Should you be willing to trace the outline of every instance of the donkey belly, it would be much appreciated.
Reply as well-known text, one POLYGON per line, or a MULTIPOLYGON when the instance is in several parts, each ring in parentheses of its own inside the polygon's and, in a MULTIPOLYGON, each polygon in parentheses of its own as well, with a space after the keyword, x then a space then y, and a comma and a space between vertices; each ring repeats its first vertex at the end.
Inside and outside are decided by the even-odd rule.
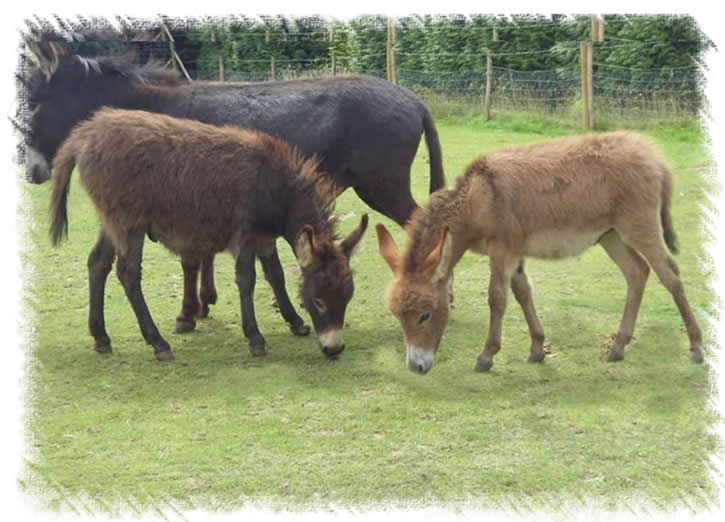
POLYGON ((522 254, 531 257, 555 259, 576 256, 597 243, 603 234, 607 232, 610 228, 599 228, 588 230, 564 229, 546 229, 539 231, 532 235, 525 241, 522 254))
POLYGON ((165 226, 161 223, 151 223, 149 231, 153 239, 160 242, 170 250, 185 257, 199 257, 220 252, 226 249, 229 243, 231 234, 224 230, 210 228, 206 229, 195 227, 185 227, 183 223, 176 223, 172 226, 165 226))

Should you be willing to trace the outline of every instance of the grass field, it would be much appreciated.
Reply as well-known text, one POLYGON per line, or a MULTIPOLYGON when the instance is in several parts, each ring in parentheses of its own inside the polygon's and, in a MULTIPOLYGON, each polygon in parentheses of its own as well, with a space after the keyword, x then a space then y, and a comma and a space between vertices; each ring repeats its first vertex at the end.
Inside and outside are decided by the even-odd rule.
MULTIPOLYGON (((710 378, 708 366, 689 363, 687 338, 674 302, 653 274, 649 280, 633 340, 622 363, 605 363, 606 344, 617 329, 625 301, 625 283, 617 268, 598 247, 570 261, 529 261, 536 302, 552 351, 542 365, 527 364, 529 341, 523 314, 511 298, 505 319, 503 345, 490 374, 474 373, 473 366, 487 334, 487 258, 466 254, 456 269, 456 302, 435 366, 424 378, 405 369, 402 332, 382 300, 391 275, 379 256, 372 225, 362 252, 354 260, 356 292, 347 312, 346 351, 336 363, 325 361, 314 338, 294 338, 273 308, 273 294, 261 276, 256 289, 256 311, 270 353, 262 359, 250 356, 243 337, 231 256, 217 257, 218 303, 192 334, 173 335, 174 319, 180 308, 182 285, 180 261, 159 245, 146 242, 143 286, 151 312, 176 354, 175 363, 157 363, 145 342, 114 272, 108 280, 105 317, 115 353, 96 355, 87 328, 87 256, 99 229, 94 211, 76 179, 70 195, 70 238, 60 249, 51 248, 47 233, 49 186, 23 185, 30 228, 22 261, 30 274, 25 283, 26 308, 34 315, 31 347, 27 355, 27 443, 32 454, 20 483, 50 509, 115 512, 122 508, 143 511, 159 505, 232 509, 250 501, 268 501, 298 510, 331 503, 403 505, 466 501, 488 506, 538 505, 562 498, 592 500, 609 508, 644 499, 665 508, 686 504, 696 510, 716 500, 707 460, 720 443, 708 430, 717 415, 708 409, 710 378)), ((714 341, 705 316, 716 311, 705 257, 702 205, 712 182, 707 176, 709 158, 703 137, 694 124, 651 130, 676 173, 673 215, 681 246, 679 262, 688 296, 712 350, 714 341)), ((449 183, 478 154, 507 145, 526 143, 573 131, 542 120, 503 117, 496 121, 438 122, 449 183)), ((352 229, 367 207, 349 190, 337 201, 343 235, 352 229)), ((414 165, 414 196, 424 204, 428 179, 427 152, 423 144, 414 165)), ((291 296, 296 296, 297 278, 291 249, 279 242, 291 296)), ((404 232, 373 211, 370 224, 382 222, 403 242, 404 232)))

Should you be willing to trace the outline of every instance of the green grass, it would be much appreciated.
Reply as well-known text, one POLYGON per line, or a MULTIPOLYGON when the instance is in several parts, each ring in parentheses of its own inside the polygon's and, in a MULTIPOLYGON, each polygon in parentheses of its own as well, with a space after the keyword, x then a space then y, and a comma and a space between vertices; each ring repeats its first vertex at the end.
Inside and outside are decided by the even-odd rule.
MULTIPOLYGON (((330 502, 408 504, 470 501, 484 506, 537 505, 558 498, 590 499, 610 508, 641 498, 665 508, 686 504, 697 510, 717 499, 707 460, 719 447, 719 441, 709 430, 717 416, 707 408, 710 390, 708 366, 689 363, 687 338, 673 301, 654 276, 649 280, 633 341, 622 364, 604 363, 605 344, 618 327, 625 299, 625 281, 600 248, 591 249, 579 258, 555 262, 529 261, 537 305, 552 353, 541 365, 525 364, 529 343, 525 320, 512 299, 505 317, 503 346, 489 375, 472 371, 487 332, 487 259, 467 253, 456 269, 456 303, 433 370, 423 378, 406 370, 401 330, 382 300, 391 275, 380 258, 372 230, 354 264, 356 293, 347 310, 346 351, 336 363, 326 362, 313 338, 294 338, 273 308, 273 293, 260 277, 255 302, 260 328, 268 340, 268 356, 253 359, 242 335, 231 256, 217 256, 219 302, 191 335, 172 334, 182 292, 180 261, 158 244, 146 243, 143 286, 153 316, 177 355, 174 364, 158 363, 141 337, 135 317, 113 272, 107 287, 106 318, 115 353, 106 356, 94 353, 87 329, 86 257, 97 235, 97 217, 76 178, 70 195, 70 237, 60 249, 51 248, 47 234, 47 209, 50 186, 23 186, 30 226, 23 262, 33 273, 25 283, 26 308, 34 314, 32 341, 27 364, 27 440, 30 457, 20 483, 50 509, 118 512, 121 505, 140 511, 161 505, 231 509, 250 501, 267 501, 300 509, 330 502)), ((707 281, 713 270, 705 263, 702 203, 713 182, 706 177, 707 152, 696 124, 652 131, 676 173, 673 213, 682 248, 678 260, 691 304, 703 328, 716 305, 707 281)), ((504 117, 491 121, 438 121, 449 183, 476 155, 506 145, 530 142, 576 130, 534 118, 504 117)), ((342 234, 349 232, 367 209, 350 190, 338 200, 342 234)), ((428 184, 427 150, 422 145, 414 165, 414 195, 423 204, 428 184)), ((384 222, 401 244, 404 232, 373 211, 371 223, 384 222)), ((290 249, 279 242, 284 267, 295 266, 290 249)), ((296 300, 297 276, 290 270, 287 287, 296 300)))

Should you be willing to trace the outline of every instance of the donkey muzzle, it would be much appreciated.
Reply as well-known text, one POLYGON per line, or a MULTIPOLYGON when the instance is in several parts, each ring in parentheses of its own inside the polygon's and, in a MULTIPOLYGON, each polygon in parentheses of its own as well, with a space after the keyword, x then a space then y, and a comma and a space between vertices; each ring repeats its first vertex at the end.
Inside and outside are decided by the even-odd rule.
POLYGON ((29 146, 26 150, 26 180, 31 183, 37 184, 41 184, 50 179, 51 175, 50 167, 44 157, 34 149, 29 146))
POLYGON ((342 329, 330 329, 319 334, 318 339, 322 351, 328 359, 333 359, 343 352, 345 347, 342 329))
POLYGON ((421 348, 413 346, 407 346, 407 366, 409 370, 422 375, 426 374, 432 366, 434 358, 434 352, 425 350, 421 348))

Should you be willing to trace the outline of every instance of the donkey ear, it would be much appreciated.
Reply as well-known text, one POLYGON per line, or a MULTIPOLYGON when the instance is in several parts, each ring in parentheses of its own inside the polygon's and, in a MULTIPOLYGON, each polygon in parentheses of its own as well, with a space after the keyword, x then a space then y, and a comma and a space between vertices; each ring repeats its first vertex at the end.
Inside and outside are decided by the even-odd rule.
POLYGON ((362 239, 368 227, 368 215, 363 213, 359 226, 352 232, 340 243, 340 247, 348 260, 358 253, 362 246, 362 239))
POLYGON ((26 44, 29 55, 36 64, 38 68, 42 73, 48 82, 57 69, 60 57, 65 54, 65 50, 61 44, 54 42, 39 42, 30 38, 26 38, 26 44))
POLYGON ((310 266, 315 261, 315 254, 314 231, 310 225, 305 225, 299 234, 295 243, 295 253, 297 257, 299 265, 303 268, 310 266))
POLYGON ((452 238, 448 226, 444 226, 442 231, 440 240, 436 246, 428 256, 424 262, 422 272, 425 273, 430 272, 431 282, 436 283, 447 276, 452 256, 452 238))
POLYGON ((400 255, 399 250, 394 240, 383 224, 377 224, 376 228, 379 250, 382 256, 385 260, 393 273, 396 273, 400 265, 400 255))

